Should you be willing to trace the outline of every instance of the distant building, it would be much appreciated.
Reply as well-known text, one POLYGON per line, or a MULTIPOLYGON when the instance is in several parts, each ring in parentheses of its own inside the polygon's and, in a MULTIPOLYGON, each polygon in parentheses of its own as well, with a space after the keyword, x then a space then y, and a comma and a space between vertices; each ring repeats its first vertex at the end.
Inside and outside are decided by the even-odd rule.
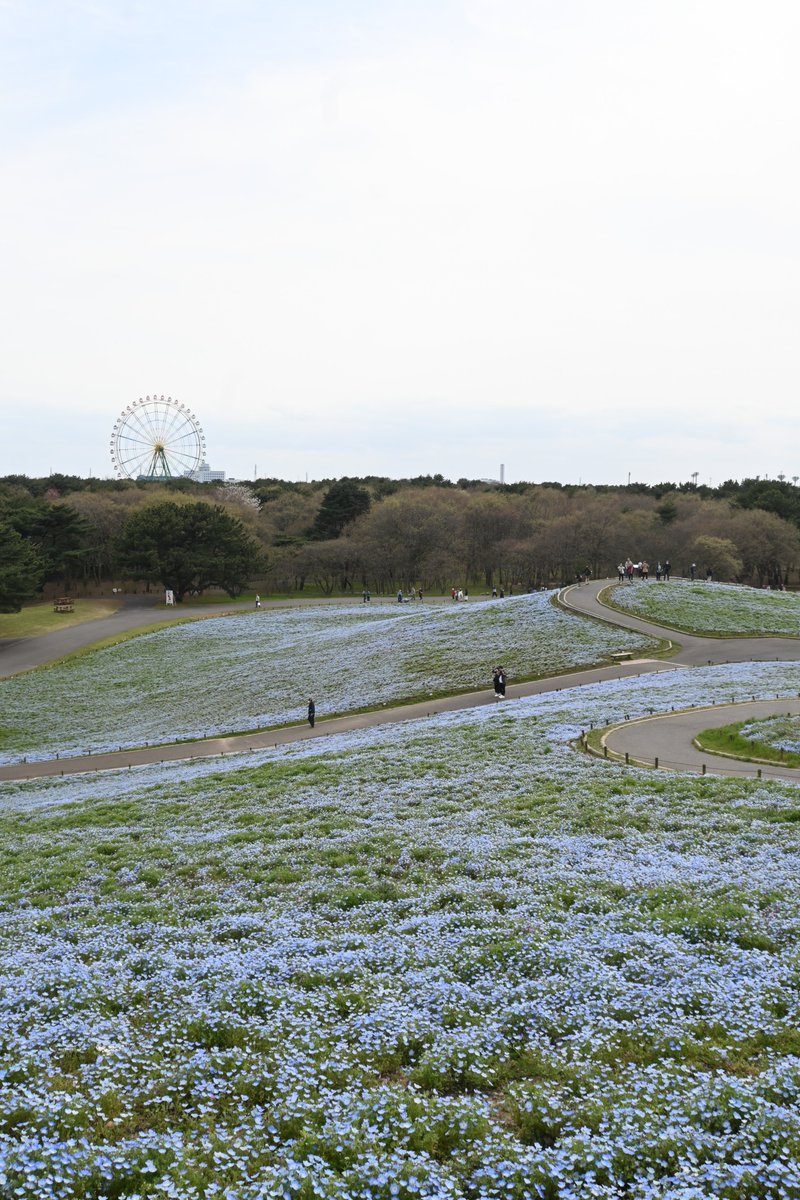
POLYGON ((202 460, 197 469, 189 473, 189 478, 199 483, 221 482, 225 481, 226 475, 225 471, 215 470, 211 469, 208 463, 202 460))
POLYGON ((481 478, 480 482, 493 485, 498 485, 503 486, 505 483, 505 465, 500 463, 500 475, 499 479, 489 478, 481 478))

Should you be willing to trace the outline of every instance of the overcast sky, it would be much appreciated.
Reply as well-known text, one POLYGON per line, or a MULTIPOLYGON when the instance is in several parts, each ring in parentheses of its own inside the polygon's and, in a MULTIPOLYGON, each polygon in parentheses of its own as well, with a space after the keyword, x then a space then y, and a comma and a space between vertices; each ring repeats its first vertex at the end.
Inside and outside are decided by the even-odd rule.
POLYGON ((140 395, 166 393, 190 405, 203 423, 211 465, 238 477, 314 478, 372 474, 496 477, 504 462, 506 479, 608 482, 738 478, 747 475, 800 475, 799 267, 800 4, 771 0, 393 0, 0 0, 0 472, 110 474, 109 437, 117 414, 140 395))

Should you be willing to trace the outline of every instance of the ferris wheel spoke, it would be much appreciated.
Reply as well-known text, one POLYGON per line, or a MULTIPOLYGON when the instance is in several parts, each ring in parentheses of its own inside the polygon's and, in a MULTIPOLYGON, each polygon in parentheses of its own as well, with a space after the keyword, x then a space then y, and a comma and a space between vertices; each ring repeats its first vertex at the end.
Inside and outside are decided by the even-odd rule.
POLYGON ((145 445, 152 445, 152 439, 148 433, 138 428, 133 428, 129 429, 126 427, 119 431, 118 436, 119 440, 132 441, 145 445))
POLYGON ((200 446, 202 439, 195 428, 189 422, 185 422, 169 432, 168 436, 165 437, 165 443, 169 445, 185 445, 200 446))
POLYGON ((148 444, 138 440, 130 445, 120 445, 118 451, 119 455, 127 460, 128 459, 140 457, 152 452, 152 447, 148 444))
POLYGON ((151 431, 141 417, 138 407, 133 407, 125 419, 125 425, 131 432, 136 431, 138 435, 144 439, 149 441, 151 436, 151 431))
POLYGON ((196 446, 190 447, 174 446, 167 449, 168 454, 187 463, 193 463, 197 461, 198 455, 198 450, 196 446))
POLYGON ((152 449, 152 443, 150 438, 131 437, 130 434, 125 434, 120 439, 120 450, 126 450, 135 454, 145 454, 145 452, 152 449))
POLYGON ((192 457, 196 457, 201 448, 199 440, 196 438, 183 437, 179 439, 174 439, 166 444, 168 449, 173 452, 182 452, 192 457))
POLYGON ((169 451, 167 457, 173 459, 190 472, 196 468, 197 462, 197 456, 193 454, 188 454, 177 451, 169 451))
POLYGON ((148 445, 137 444, 133 446, 123 447, 120 450, 120 457, 125 461, 135 461, 152 454, 152 447, 148 445))
POLYGON ((173 440, 165 444, 165 449, 171 453, 180 453, 191 457, 195 457, 199 448, 199 442, 195 439, 188 439, 184 438, 179 440, 173 440))
POLYGON ((130 422, 131 432, 135 431, 143 442, 151 446, 156 439, 155 432, 146 416, 139 409, 135 409, 132 414, 130 422))
POLYGON ((200 454, 203 447, 203 440, 202 435, 191 421, 184 420, 184 422, 173 431, 170 441, 172 444, 181 446, 196 452, 200 454))
POLYGON ((168 419, 165 422, 163 433, 163 437, 165 441, 169 441, 173 439, 177 430, 181 429, 187 424, 185 415, 180 409, 167 414, 168 419))
POLYGON ((141 426, 147 433, 148 440, 152 444, 159 440, 155 411, 143 406, 136 410, 141 426))
POLYGON ((123 460, 122 463, 123 468, 128 475, 133 478, 142 473, 143 466, 148 460, 148 455, 144 454, 140 454, 123 460))
POLYGON ((152 414, 152 418, 157 442, 163 442, 164 438, 164 431, 166 426, 169 410, 165 402, 156 399, 152 414))
POLYGON ((157 412, 157 424, 159 440, 163 442, 166 438, 167 432, 172 415, 170 409, 162 407, 157 412))
POLYGON ((177 406, 172 405, 165 407, 159 412, 159 440, 168 445, 174 438, 175 430, 180 428, 185 423, 185 415, 177 406))

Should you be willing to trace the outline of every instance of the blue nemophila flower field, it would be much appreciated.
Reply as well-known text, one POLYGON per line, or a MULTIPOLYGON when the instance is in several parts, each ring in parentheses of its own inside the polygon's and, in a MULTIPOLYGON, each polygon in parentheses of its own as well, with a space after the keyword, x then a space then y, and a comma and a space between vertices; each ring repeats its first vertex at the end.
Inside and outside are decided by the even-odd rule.
POLYGON ((648 639, 565 613, 551 604, 551 594, 540 593, 497 601, 456 604, 337 606, 241 614, 164 629, 44 671, 0 681, 0 761, 88 752, 279 725, 304 717, 307 697, 315 694, 320 713, 342 712, 438 693, 489 687, 492 667, 502 662, 513 680, 557 673, 603 661, 614 651, 646 652, 653 644, 648 639))
POLYGON ((673 580, 665 583, 648 580, 613 587, 611 594, 612 604, 646 619, 703 634, 755 636, 755 635, 800 636, 800 597, 795 593, 771 591, 730 584, 673 580))
POLYGON ((748 723, 740 730, 740 735, 747 740, 768 745, 778 750, 782 750, 794 753, 800 753, 800 720, 797 716, 785 715, 748 723))
POLYGON ((233 760, 7 786, 1 792, 0 1195, 11 1197, 229 1197, 582 1198, 796 1197, 800 1192, 800 794, 792 785, 658 774, 590 760, 572 748, 581 728, 674 705, 800 691, 800 667, 773 664, 678 671, 316 742, 233 760))

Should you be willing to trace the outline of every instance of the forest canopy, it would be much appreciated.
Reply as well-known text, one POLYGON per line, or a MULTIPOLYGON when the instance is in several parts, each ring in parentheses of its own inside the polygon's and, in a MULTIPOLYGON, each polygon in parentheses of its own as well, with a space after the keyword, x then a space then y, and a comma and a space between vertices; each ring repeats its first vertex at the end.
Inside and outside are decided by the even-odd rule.
POLYGON ((267 478, 252 482, 200 484, 184 479, 160 483, 89 479, 59 474, 36 480, 17 475, 0 479, 0 603, 16 608, 27 599, 56 589, 74 593, 171 585, 178 593, 220 588, 238 594, 249 584, 265 592, 296 592, 310 587, 328 593, 366 588, 378 592, 418 586, 429 592, 447 592, 453 585, 520 590, 567 583, 586 570, 595 577, 613 574, 619 561, 671 560, 673 573, 683 574, 691 562, 711 577, 765 586, 796 586, 800 580, 800 489, 787 479, 727 481, 718 488, 688 485, 575 486, 553 482, 501 484, 477 480, 450 481, 439 475, 397 480, 371 476, 304 483, 267 478), (200 535, 182 535, 180 570, 154 565, 153 515, 157 509, 166 528, 206 528, 210 518, 190 511, 198 505, 215 510, 213 551, 200 535), (231 559, 233 575, 212 567, 231 559))

